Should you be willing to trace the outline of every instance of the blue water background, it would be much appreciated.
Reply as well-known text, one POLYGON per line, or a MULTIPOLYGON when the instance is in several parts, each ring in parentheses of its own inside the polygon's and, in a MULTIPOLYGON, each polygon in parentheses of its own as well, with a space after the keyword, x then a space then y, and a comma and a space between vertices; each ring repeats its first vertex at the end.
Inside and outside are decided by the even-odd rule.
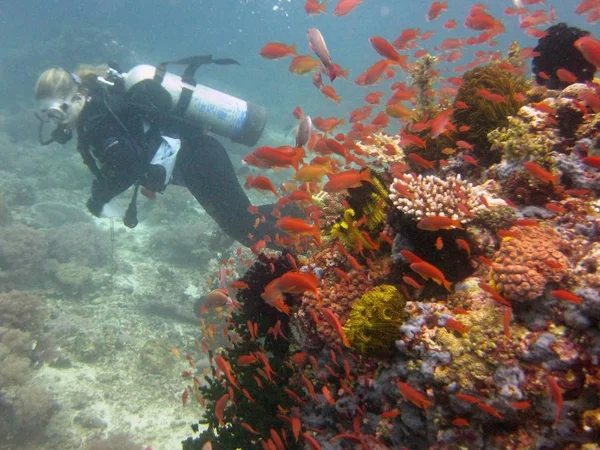
MULTIPOLYGON (((425 15, 430 1, 366 0, 353 12, 346 17, 333 17, 332 12, 336 2, 328 2, 328 15, 310 17, 304 11, 304 0, 279 1, 275 0, 240 1, 236 0, 85 0, 5 1, 0 5, 0 61, 4 52, 16 49, 34 47, 65 29, 79 30, 86 27, 107 29, 125 48, 135 51, 141 61, 152 63, 191 55, 211 53, 217 57, 229 57, 239 60, 242 67, 202 67, 198 75, 198 81, 236 96, 262 104, 268 108, 270 126, 284 129, 294 123, 291 112, 297 104, 313 116, 346 116, 353 109, 363 104, 362 98, 369 91, 384 90, 391 82, 384 82, 367 90, 351 82, 370 65, 380 59, 367 40, 370 36, 379 35, 393 41, 404 28, 420 27, 421 31, 436 30, 436 35, 421 45, 430 49, 446 38, 476 36, 477 32, 462 28, 462 22, 473 1, 449 0, 449 8, 437 21, 425 22, 425 15), (312 85, 311 75, 297 76, 288 71, 289 59, 272 61, 261 58, 257 53, 267 41, 296 43, 299 53, 309 54, 305 31, 310 27, 318 27, 325 36, 333 61, 351 70, 350 83, 336 80, 334 86, 343 99, 338 106, 326 98, 312 85), (459 26, 450 32, 442 26, 447 19, 455 19, 459 26)), ((507 32, 498 38, 499 44, 496 48, 505 50, 514 38, 524 47, 535 46, 536 39, 526 36, 519 27, 517 17, 503 15, 504 8, 513 6, 511 1, 483 2, 496 17, 503 19, 507 32)), ((0 101, 6 107, 16 102, 33 107, 31 92, 35 79, 29 74, 23 77, 21 85, 0 91, 0 101)), ((555 8, 561 21, 593 31, 596 26, 585 23, 585 18, 574 14, 577 1, 547 3, 555 8)), ((494 50, 486 46, 465 47, 463 58, 453 66, 441 62, 439 69, 448 74, 451 67, 471 62, 474 50, 494 50)), ((66 47, 63 61, 70 62, 70 70, 79 62, 100 63, 96 55, 90 54, 86 61, 71 60, 66 47)), ((405 75, 401 74, 392 81, 405 80, 405 75)), ((98 42, 99 49, 107 43, 98 42)))

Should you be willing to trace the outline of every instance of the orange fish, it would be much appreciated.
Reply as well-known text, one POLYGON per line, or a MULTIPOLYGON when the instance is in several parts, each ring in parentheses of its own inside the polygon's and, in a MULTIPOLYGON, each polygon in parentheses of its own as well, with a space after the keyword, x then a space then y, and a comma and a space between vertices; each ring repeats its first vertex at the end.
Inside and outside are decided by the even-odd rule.
POLYGON ((593 65, 598 69, 600 69, 600 41, 591 36, 584 36, 575 41, 574 45, 589 63, 593 65))
POLYGON ((433 403, 427 399, 427 397, 407 384, 399 381, 397 384, 398 390, 405 400, 412 402, 416 406, 426 410, 430 407, 433 403))
POLYGON ((503 297, 491 286, 483 282, 479 282, 478 285, 482 290, 492 295, 493 298, 498 302, 506 306, 511 306, 511 303, 509 302, 503 297))
POLYGON ((218 354, 215 357, 215 362, 218 367, 224 374, 228 380, 230 384, 234 386, 239 389, 239 387, 236 381, 231 372, 230 364, 224 359, 222 355, 218 354))
POLYGON ((358 6, 364 0, 340 0, 333 12, 334 16, 343 16, 348 14, 358 6))
POLYGON ((420 289, 424 286, 421 285, 415 280, 411 277, 407 275, 406 275, 402 277, 402 278, 404 282, 413 287, 416 289, 420 289))
POLYGON ((452 425, 456 426, 465 427, 469 427, 470 425, 470 424, 466 419, 462 418, 456 418, 451 421, 452 425))
POLYGON ((315 274, 290 271, 279 277, 271 281, 266 287, 262 297, 269 303, 275 300, 284 293, 297 294, 302 294, 307 291, 314 293, 317 298, 319 297, 318 286, 319 282, 315 274))
POLYGON ((342 326, 338 318, 331 309, 324 307, 320 309, 325 319, 328 323, 337 333, 340 337, 343 343, 346 347, 350 347, 350 343, 347 338, 345 334, 342 326))
POLYGON ((270 59, 276 59, 285 57, 293 55, 296 55, 296 51, 295 44, 289 46, 285 44, 276 42, 271 42, 273 43, 268 43, 260 50, 259 54, 265 58, 270 59))
POLYGON ((300 219, 286 216, 287 217, 283 217, 276 221, 275 227, 280 229, 286 233, 292 235, 309 236, 313 236, 316 241, 320 242, 320 236, 318 227, 314 225, 310 225, 300 219))
POLYGON ((562 411, 563 399, 561 390, 555 378, 547 374, 547 381, 548 381, 552 397, 556 405, 556 409, 554 425, 556 426, 560 420, 560 416, 562 411))
POLYGON ((341 98, 337 94, 335 90, 332 86, 325 86, 320 89, 323 94, 324 95, 332 100, 337 103, 341 103, 341 98))
POLYGON ((457 245, 467 252, 468 257, 470 258, 471 256, 471 250, 469 245, 467 241, 463 239, 456 239, 455 241, 457 245))
POLYGON ((225 407, 226 407, 229 400, 229 394, 225 394, 217 400, 215 406, 215 415, 219 422, 220 427, 225 425, 223 418, 224 412, 225 407))
POLYGON ((316 15, 327 12, 326 11, 326 2, 324 1, 320 3, 316 0, 306 0, 305 7, 305 12, 310 15, 316 15))
POLYGON ((423 168, 430 169, 434 169, 435 167, 435 161, 431 161, 426 159, 422 157, 416 153, 410 153, 410 154, 406 156, 415 164, 423 168))
POLYGON ((333 129, 340 125, 344 125, 344 119, 338 119, 334 117, 325 118, 317 117, 312 119, 313 125, 320 131, 324 133, 332 133, 333 129))
POLYGON ((370 104, 379 104, 383 95, 386 95, 382 92, 374 92, 367 94, 364 98, 365 102, 366 102, 370 104))
POLYGON ((459 220, 454 220, 450 218, 443 216, 429 216, 431 217, 426 217, 417 223, 417 228, 428 231, 437 231, 441 229, 451 229, 455 228, 462 229, 462 227, 459 220))
POLYGON ((245 186, 247 189, 251 188, 263 191, 268 191, 273 193, 276 197, 280 197, 275 188, 269 179, 263 176, 257 175, 259 176, 254 177, 250 175, 246 180, 245 186))
POLYGON ((411 41, 415 41, 420 35, 420 29, 416 28, 414 29, 404 29, 401 33, 392 43, 393 46, 399 49, 404 49, 411 41))
POLYGON ((368 38, 371 44, 374 48, 378 54, 391 61, 399 66, 404 70, 408 68, 406 63, 407 57, 405 56, 401 56, 388 41, 383 38, 378 36, 368 38))
POLYGON ((371 177, 371 173, 369 167, 363 171, 355 170, 350 170, 336 174, 327 174, 329 181, 323 186, 323 191, 333 193, 342 191, 349 188, 355 188, 361 186, 363 182, 373 183, 371 177))
POLYGON ((432 279, 436 283, 444 286, 446 290, 450 291, 451 283, 446 280, 444 274, 436 267, 429 263, 422 261, 424 262, 412 263, 409 267, 425 279, 432 279))
POLYGON ((538 165, 532 162, 524 162, 523 165, 528 172, 540 181, 557 185, 559 180, 559 175, 553 175, 538 165))
POLYGON ((290 64, 289 69, 292 72, 299 75, 303 75, 312 71, 316 69, 319 65, 319 60, 316 59, 309 55, 298 55, 300 56, 295 56, 290 64))
POLYGON ((435 1, 431 4, 427 14, 425 16, 427 21, 432 21, 436 19, 440 16, 442 12, 448 10, 447 1, 445 0, 441 1, 435 1))
POLYGON ((274 148, 267 146, 261 146, 255 150, 252 154, 268 167, 278 167, 282 168, 293 167, 297 170, 300 162, 301 162, 305 155, 304 150, 300 147, 282 146, 274 148))
POLYGON ((382 60, 375 63, 367 69, 364 73, 364 79, 363 83, 358 83, 356 84, 373 85, 379 82, 388 66, 390 64, 388 60, 382 60))
POLYGON ((412 110, 407 108, 398 102, 397 104, 393 104, 386 107, 385 112, 390 117, 402 119, 407 120, 411 118, 413 114, 412 110))

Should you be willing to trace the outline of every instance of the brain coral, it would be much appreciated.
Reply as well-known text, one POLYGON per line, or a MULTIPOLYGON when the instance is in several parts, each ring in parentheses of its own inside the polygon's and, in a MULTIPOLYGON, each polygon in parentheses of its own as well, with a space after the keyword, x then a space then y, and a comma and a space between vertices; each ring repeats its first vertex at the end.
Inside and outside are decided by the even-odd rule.
POLYGON ((485 207, 480 198, 481 192, 477 192, 471 183, 462 180, 460 175, 451 175, 443 179, 433 175, 423 176, 406 175, 401 179, 395 178, 390 187, 390 198, 398 209, 406 214, 414 216, 418 220, 430 216, 445 216, 457 220, 467 220, 467 215, 458 208, 459 203, 463 204, 473 213, 485 207), (405 187, 409 195, 399 192, 398 187, 405 187))
POLYGON ((389 352, 398 336, 398 329, 407 315, 405 311, 406 300, 393 285, 380 285, 368 291, 357 301, 352 306, 350 315, 344 326, 344 331, 352 346, 363 353, 369 353, 384 354, 389 352))
POLYGON ((541 295, 547 283, 551 282, 559 283, 568 272, 569 261, 560 249, 562 242, 557 232, 550 228, 544 227, 514 227, 510 229, 520 234, 514 238, 504 238, 493 263, 491 273, 491 279, 496 289, 509 299, 516 301, 533 300, 541 295))
POLYGON ((343 347, 341 339, 336 331, 328 324, 320 310, 320 306, 330 308, 337 316, 341 324, 344 325, 350 314, 352 306, 356 300, 360 299, 362 295, 370 289, 372 285, 366 274, 353 271, 349 274, 349 281, 338 280, 327 289, 320 290, 321 302, 320 304, 313 294, 308 292, 304 294, 298 315, 299 323, 305 338, 305 346, 317 348, 324 344, 330 347, 343 347), (309 311, 315 312, 319 323, 315 324, 309 311))

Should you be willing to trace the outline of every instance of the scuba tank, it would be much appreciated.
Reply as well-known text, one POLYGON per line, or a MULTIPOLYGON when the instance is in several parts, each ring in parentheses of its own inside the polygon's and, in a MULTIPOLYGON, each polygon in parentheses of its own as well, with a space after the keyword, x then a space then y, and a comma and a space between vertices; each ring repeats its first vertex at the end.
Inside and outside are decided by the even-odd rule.
POLYGON ((260 138, 266 124, 266 109, 259 105, 239 99, 227 94, 197 83, 194 79, 194 73, 200 65, 211 63, 216 64, 240 64, 231 59, 214 59, 209 55, 191 57, 176 61, 162 63, 155 67, 150 65, 137 65, 128 72, 120 74, 120 84, 129 100, 153 111, 162 113, 180 120, 194 127, 201 127, 208 131, 230 139, 235 142, 248 146, 254 146, 260 138), (186 69, 181 77, 165 71, 167 64, 187 64, 186 69))

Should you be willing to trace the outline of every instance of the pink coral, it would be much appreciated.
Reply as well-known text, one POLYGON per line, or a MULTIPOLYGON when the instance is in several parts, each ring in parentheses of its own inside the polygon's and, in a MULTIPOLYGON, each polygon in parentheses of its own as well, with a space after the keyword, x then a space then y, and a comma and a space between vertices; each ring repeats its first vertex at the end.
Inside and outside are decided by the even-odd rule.
POLYGON ((550 228, 544 227, 514 227, 509 231, 517 233, 517 237, 511 238, 504 238, 493 263, 491 273, 491 277, 496 289, 502 293, 506 298, 517 301, 530 300, 541 295, 547 283, 551 282, 558 283, 564 278, 568 271, 569 261, 560 249, 563 245, 562 241, 557 232, 550 228))
POLYGON ((372 284, 367 275, 353 270, 349 275, 349 281, 335 279, 328 289, 320 290, 321 302, 319 302, 313 294, 306 292, 302 298, 302 303, 297 314, 300 325, 306 340, 305 346, 315 348, 320 347, 324 344, 330 347, 342 347, 342 341, 337 332, 329 325, 320 311, 320 307, 330 308, 337 316, 343 326, 349 316, 352 304, 371 288, 372 284), (312 317, 311 310, 315 313, 319 322, 316 327, 312 317))

